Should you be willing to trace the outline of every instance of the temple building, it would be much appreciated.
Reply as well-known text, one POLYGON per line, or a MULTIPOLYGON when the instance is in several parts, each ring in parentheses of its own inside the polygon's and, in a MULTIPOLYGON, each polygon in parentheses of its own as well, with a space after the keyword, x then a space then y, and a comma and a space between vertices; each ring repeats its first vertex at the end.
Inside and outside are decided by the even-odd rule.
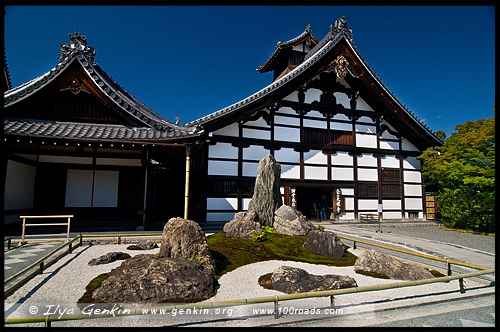
POLYGON ((4 144, 6 148, 5 223, 16 221, 21 213, 53 214, 72 213, 78 227, 138 227, 165 223, 170 217, 183 216, 199 222, 215 223, 231 220, 235 212, 246 210, 252 194, 259 160, 271 153, 281 165, 281 184, 284 203, 293 206, 310 218, 318 218, 319 200, 326 198, 330 219, 356 221, 380 212, 383 220, 431 219, 426 210, 426 199, 420 162, 417 158, 428 147, 441 145, 442 141, 408 109, 382 82, 365 61, 353 43, 352 32, 343 16, 332 25, 330 31, 320 40, 314 36, 309 25, 297 38, 277 44, 267 61, 257 69, 261 72, 273 72, 273 81, 258 92, 230 106, 183 125, 170 122, 140 102, 106 74, 94 60, 95 50, 87 45, 85 36, 70 34, 70 45, 62 44, 58 65, 44 75, 4 93, 4 144))

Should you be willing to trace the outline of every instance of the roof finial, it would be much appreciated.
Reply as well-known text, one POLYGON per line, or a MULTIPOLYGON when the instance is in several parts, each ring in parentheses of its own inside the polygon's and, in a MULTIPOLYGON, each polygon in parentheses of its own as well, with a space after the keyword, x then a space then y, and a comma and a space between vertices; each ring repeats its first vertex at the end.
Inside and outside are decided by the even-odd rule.
POLYGON ((61 56, 56 59, 61 63, 63 59, 78 51, 82 52, 85 56, 89 58, 94 65, 93 57, 96 53, 94 48, 87 45, 86 36, 79 34, 78 28, 74 35, 69 32, 68 37, 70 40, 70 45, 64 44, 60 44, 61 56))

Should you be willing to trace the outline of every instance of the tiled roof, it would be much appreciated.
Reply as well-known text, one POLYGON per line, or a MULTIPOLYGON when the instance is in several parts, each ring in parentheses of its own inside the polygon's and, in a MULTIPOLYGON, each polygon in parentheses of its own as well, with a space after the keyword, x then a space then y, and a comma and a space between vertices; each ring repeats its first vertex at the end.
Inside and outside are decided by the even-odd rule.
POLYGON ((267 68, 272 61, 272 60, 282 49, 293 46, 308 37, 311 38, 312 42, 316 44, 319 42, 312 32, 310 25, 308 24, 304 31, 298 36, 288 41, 284 42, 278 42, 273 52, 265 62, 265 63, 260 66, 257 70, 261 72, 269 71, 267 68))
POLYGON ((44 136, 56 138, 81 139, 108 140, 138 140, 167 139, 176 137, 189 136, 186 132, 173 129, 167 130, 159 130, 154 128, 142 127, 129 127, 121 125, 68 122, 64 122, 45 120, 23 119, 4 119, 4 132, 6 135, 29 136, 44 136))
POLYGON ((113 102, 124 111, 145 125, 143 127, 150 127, 162 131, 166 131, 181 136, 188 135, 196 132, 195 127, 185 126, 180 126, 170 122, 157 113, 152 110, 138 100, 111 78, 105 71, 100 68, 94 60, 95 51, 92 47, 88 47, 85 36, 80 36, 77 31, 74 35, 68 34, 71 41, 70 45, 64 44, 61 45, 61 55, 58 59, 59 63, 47 73, 19 86, 5 92, 4 97, 4 106, 6 107, 23 99, 29 96, 50 82, 60 74, 73 62, 78 61, 94 82, 113 102))
POLYGON ((258 100, 264 97, 292 80, 320 59, 337 44, 340 40, 345 39, 352 48, 355 54, 357 54, 361 62, 372 76, 388 93, 401 108, 405 112, 425 131, 438 141, 443 141, 428 127, 393 94, 386 86, 366 62, 353 43, 352 30, 347 27, 347 21, 342 17, 332 24, 330 30, 325 36, 305 57, 304 62, 282 77, 254 94, 232 105, 199 119, 186 124, 188 126, 201 125, 222 116, 235 112, 242 107, 258 100))

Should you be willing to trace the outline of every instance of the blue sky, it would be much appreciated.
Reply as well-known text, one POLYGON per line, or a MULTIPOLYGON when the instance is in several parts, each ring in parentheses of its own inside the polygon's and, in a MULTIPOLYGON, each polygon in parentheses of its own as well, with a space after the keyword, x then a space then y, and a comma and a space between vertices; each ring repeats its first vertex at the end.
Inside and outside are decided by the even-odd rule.
POLYGON ((6 6, 4 20, 5 50, 12 83, 17 86, 45 73, 57 64, 60 43, 69 43, 68 34, 77 31, 87 37, 88 45, 96 49, 96 62, 115 80, 142 102, 172 122, 179 116, 182 124, 209 114, 237 102, 271 83, 272 73, 261 74, 256 69, 268 59, 278 41, 286 41, 300 34, 309 23, 317 39, 323 38, 335 20, 344 15, 353 33, 354 43, 367 62, 391 91, 433 131, 443 130, 450 136, 456 125, 494 116, 495 68, 495 6, 236 6, 6 6))

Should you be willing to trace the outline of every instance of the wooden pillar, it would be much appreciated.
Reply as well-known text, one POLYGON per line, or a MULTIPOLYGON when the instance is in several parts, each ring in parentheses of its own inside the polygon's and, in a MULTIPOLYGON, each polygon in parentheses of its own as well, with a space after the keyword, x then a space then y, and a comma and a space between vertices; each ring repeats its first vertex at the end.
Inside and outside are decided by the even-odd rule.
POLYGON ((185 186, 185 194, 184 213, 184 219, 188 219, 189 199, 189 191, 190 171, 190 160, 191 144, 187 143, 189 144, 185 144, 186 150, 186 165, 185 186))

